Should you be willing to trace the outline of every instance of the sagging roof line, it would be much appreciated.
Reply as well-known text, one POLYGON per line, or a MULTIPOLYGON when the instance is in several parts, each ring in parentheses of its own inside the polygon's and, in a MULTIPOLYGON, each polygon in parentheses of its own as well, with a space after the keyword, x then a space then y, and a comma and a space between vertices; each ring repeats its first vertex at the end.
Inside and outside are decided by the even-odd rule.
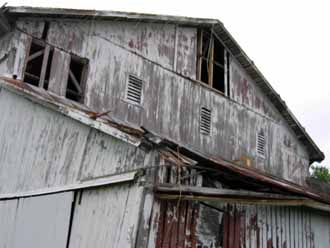
POLYGON ((214 168, 225 169, 229 171, 247 178, 249 178, 263 184, 280 189, 284 191, 307 197, 309 198, 323 203, 330 204, 330 196, 322 193, 316 192, 312 190, 287 180, 271 175, 256 169, 244 167, 234 163, 235 162, 224 160, 226 159, 205 154, 194 149, 186 145, 178 144, 174 141, 163 139, 163 142, 159 145, 167 146, 173 149, 173 150, 177 150, 183 155, 197 161, 199 166, 213 166, 214 168))
POLYGON ((196 18, 173 16, 163 15, 145 14, 111 11, 82 10, 51 8, 19 7, 7 7, 8 15, 14 17, 28 16, 31 17, 41 17, 45 18, 50 17, 59 17, 93 19, 117 20, 128 21, 138 21, 164 23, 169 23, 199 27, 212 27, 218 38, 223 42, 225 46, 233 56, 246 70, 249 75, 266 95, 281 114, 285 120, 289 125, 299 141, 306 146, 310 157, 310 163, 315 162, 313 161, 321 162, 325 157, 323 153, 314 142, 306 131, 289 109, 286 104, 276 92, 259 70, 220 21, 213 19, 196 18))
POLYGON ((137 147, 141 145, 142 141, 141 139, 144 133, 143 130, 108 116, 103 116, 96 119, 94 118, 98 113, 93 112, 84 105, 63 98, 41 88, 32 86, 20 81, 3 77, 0 76, 0 88, 2 87, 16 94, 24 96, 26 98, 43 106, 65 115, 90 127, 98 130, 114 137, 137 147))

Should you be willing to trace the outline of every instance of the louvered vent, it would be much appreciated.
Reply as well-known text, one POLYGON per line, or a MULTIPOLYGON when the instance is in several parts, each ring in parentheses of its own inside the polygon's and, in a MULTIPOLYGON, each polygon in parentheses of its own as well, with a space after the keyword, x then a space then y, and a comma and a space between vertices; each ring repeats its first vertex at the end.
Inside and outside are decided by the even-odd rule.
POLYGON ((204 107, 201 108, 200 117, 200 131, 202 134, 209 135, 211 130, 211 110, 208 109, 204 107))
POLYGON ((257 137, 257 154, 262 157, 265 157, 266 151, 265 147, 266 143, 265 135, 263 131, 259 131, 261 132, 258 132, 257 137))
POLYGON ((126 97, 129 101, 139 104, 141 103, 142 95, 142 91, 143 81, 140 79, 133 75, 129 75, 128 82, 126 97))

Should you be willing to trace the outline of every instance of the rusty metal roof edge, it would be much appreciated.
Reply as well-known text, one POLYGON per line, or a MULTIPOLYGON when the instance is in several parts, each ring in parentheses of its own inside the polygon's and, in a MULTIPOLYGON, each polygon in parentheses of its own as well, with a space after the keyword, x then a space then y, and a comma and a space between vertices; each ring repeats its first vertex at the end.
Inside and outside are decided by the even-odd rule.
POLYGON ((190 194, 184 194, 179 189, 177 193, 158 192, 156 187, 156 197, 160 199, 167 200, 173 200, 178 199, 182 200, 205 201, 212 201, 228 203, 235 204, 243 204, 260 205, 283 206, 301 206, 328 212, 330 212, 330 205, 318 202, 318 201, 307 199, 309 198, 301 198, 297 199, 293 198, 291 199, 289 198, 280 200, 278 199, 254 199, 246 198, 238 196, 229 197, 220 195, 216 196, 204 194, 204 195, 195 194, 191 191, 190 194))
MULTIPOLYGON (((229 43, 231 44, 231 48, 226 49, 232 50, 236 49, 240 53, 231 53, 245 69, 247 69, 247 66, 239 62, 238 58, 239 56, 243 56, 248 64, 248 67, 254 71, 250 73, 248 72, 252 70, 245 70, 247 71, 248 74, 255 74, 259 76, 258 83, 262 83, 265 88, 266 89, 260 88, 265 93, 267 90, 267 94, 266 94, 275 107, 283 117, 287 123, 288 121, 288 115, 295 124, 298 129, 297 131, 293 130, 292 126, 288 123, 288 124, 295 134, 296 134, 297 138, 305 144, 304 140, 308 143, 307 148, 309 152, 310 156, 310 163, 315 162, 313 161, 320 162, 326 158, 324 154, 320 149, 306 131, 288 107, 284 101, 271 85, 265 77, 260 71, 254 63, 247 55, 238 43, 220 21, 215 26, 214 32, 221 30, 221 36, 225 35, 226 37, 225 46, 229 43), (269 97, 271 95, 274 99, 269 97)), ((254 80, 255 75, 250 75, 254 82, 258 80, 254 80)), ((224 40, 219 37, 219 39, 224 40)))
MULTIPOLYGON (((16 94, 20 95, 49 109, 53 110, 92 128, 96 129, 111 136, 121 140, 137 147, 141 145, 142 141, 141 139, 110 125, 102 119, 98 119, 94 120, 85 112, 81 110, 77 109, 72 106, 66 105, 57 101, 48 94, 45 90, 44 95, 38 94, 38 90, 42 91, 43 89, 35 88, 37 89, 32 88, 33 86, 28 85, 25 83, 15 80, 6 78, 0 76, 0 88, 2 87, 16 94)), ((135 129, 132 127, 125 127, 128 128, 135 129)), ((139 130, 135 130, 138 132, 139 130)))
POLYGON ((219 22, 215 19, 203 18, 197 18, 182 16, 166 15, 152 14, 131 12, 100 10, 73 9, 63 8, 32 7, 24 6, 10 6, 7 7, 9 15, 20 16, 25 16, 27 15, 32 16, 47 17, 62 16, 70 18, 78 18, 85 17, 83 18, 101 19, 132 20, 141 20, 153 22, 161 22, 194 25, 192 26, 206 25, 208 26, 219 22))
POLYGON ((177 151, 180 151, 180 153, 198 162, 206 162, 226 169, 230 171, 266 184, 295 194, 302 195, 320 202, 330 204, 330 196, 323 193, 317 192, 295 183, 282 178, 280 178, 270 174, 268 174, 259 170, 245 167, 238 165, 231 161, 228 161, 222 158, 218 157, 211 156, 196 150, 186 145, 178 144, 177 142, 164 138, 161 144, 173 148, 177 151))

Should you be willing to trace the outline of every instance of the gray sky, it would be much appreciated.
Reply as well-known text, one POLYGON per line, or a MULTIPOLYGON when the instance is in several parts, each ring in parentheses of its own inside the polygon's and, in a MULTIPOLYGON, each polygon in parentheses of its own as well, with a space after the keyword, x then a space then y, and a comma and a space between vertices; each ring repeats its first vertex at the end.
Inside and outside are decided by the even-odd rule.
MULTIPOLYGON (((311 1, 301 0, 282 0, 272 1, 242 0, 218 1, 204 0, 197 1, 175 0, 133 0, 107 1, 95 0, 91 1, 57 0, 48 1, 44 0, 8 0, 8 5, 15 5, 91 9, 111 10, 140 12, 198 17, 216 18, 223 22, 226 27, 276 90, 286 102, 289 107, 314 140, 325 154, 327 158, 322 164, 330 167, 330 133, 327 129, 330 125, 330 85, 328 76, 330 52, 330 0, 315 0, 311 1)), ((0 0, 0 5, 6 1, 0 0)))

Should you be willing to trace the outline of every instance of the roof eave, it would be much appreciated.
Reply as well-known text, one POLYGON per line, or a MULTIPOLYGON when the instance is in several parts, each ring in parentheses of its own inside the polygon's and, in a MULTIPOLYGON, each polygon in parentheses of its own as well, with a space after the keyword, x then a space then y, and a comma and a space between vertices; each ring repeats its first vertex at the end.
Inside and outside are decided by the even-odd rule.
POLYGON ((218 23, 219 21, 215 19, 201 18, 196 18, 181 16, 163 15, 129 12, 109 11, 91 10, 73 9, 53 8, 27 7, 21 6, 19 7, 8 7, 8 14, 15 17, 25 16, 50 18, 59 16, 68 18, 77 19, 81 18, 88 19, 118 20, 127 21, 136 21, 136 20, 148 22, 170 23, 177 24, 184 24, 194 26, 209 26, 218 23))

